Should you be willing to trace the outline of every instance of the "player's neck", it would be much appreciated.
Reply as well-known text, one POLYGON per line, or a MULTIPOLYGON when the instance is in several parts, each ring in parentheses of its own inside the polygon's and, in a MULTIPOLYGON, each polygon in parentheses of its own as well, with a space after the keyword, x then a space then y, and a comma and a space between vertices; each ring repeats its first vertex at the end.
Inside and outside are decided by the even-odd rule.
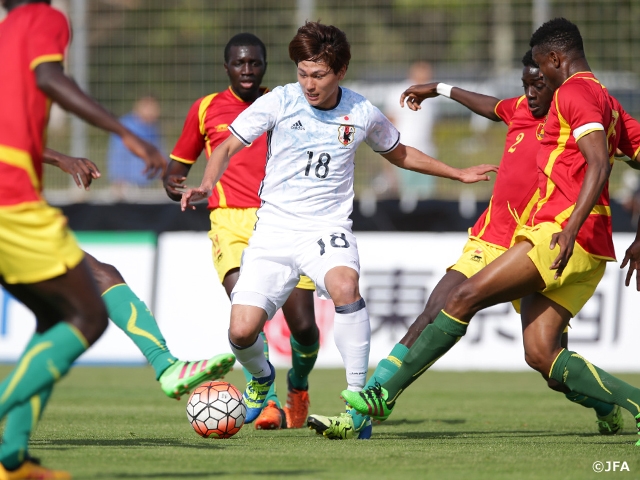
POLYGON ((44 3, 48 5, 50 5, 51 1, 49 0, 15 0, 13 1, 9 0, 5 6, 6 11, 9 12, 18 7, 29 4, 36 3, 44 3))

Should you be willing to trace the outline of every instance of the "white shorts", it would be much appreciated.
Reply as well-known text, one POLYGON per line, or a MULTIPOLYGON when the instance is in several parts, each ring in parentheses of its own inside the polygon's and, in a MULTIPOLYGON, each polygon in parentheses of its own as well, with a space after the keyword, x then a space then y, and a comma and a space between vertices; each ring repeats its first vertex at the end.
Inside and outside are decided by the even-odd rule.
POLYGON ((239 278, 232 293, 232 304, 249 305, 264 309, 270 320, 284 303, 298 283, 301 275, 305 275, 311 279, 316 286, 318 297, 330 298, 325 286, 324 279, 327 272, 333 268, 340 266, 346 266, 360 273, 360 267, 356 239, 352 232, 346 229, 338 227, 331 230, 310 233, 290 232, 263 232, 256 230, 250 239, 248 247, 243 252, 239 278))

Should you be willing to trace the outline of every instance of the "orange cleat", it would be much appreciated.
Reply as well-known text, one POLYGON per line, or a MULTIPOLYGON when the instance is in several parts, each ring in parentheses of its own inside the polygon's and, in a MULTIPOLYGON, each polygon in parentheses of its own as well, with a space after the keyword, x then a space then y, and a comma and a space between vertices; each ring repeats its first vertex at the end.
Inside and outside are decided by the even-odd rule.
POLYGON ((266 430, 270 430, 287 428, 287 420, 284 411, 280 408, 277 405, 274 401, 268 401, 267 405, 262 411, 255 421, 255 428, 259 430, 263 429, 266 430))
POLYGON ((292 387, 288 380, 288 389, 287 402, 284 410, 287 422, 287 428, 303 428, 306 424, 310 402, 308 390, 299 390, 292 387))
POLYGON ((13 471, 9 471, 0 465, 0 480, 71 480, 71 474, 65 471, 52 470, 42 467, 36 459, 29 458, 17 469, 13 471))

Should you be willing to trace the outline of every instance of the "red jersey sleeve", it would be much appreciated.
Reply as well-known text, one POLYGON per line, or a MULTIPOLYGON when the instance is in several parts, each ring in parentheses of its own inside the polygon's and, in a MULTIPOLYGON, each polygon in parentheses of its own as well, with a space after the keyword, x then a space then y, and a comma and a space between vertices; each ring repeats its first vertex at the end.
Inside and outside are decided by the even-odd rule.
POLYGON ((49 8, 47 15, 37 15, 30 29, 29 40, 27 44, 27 56, 31 70, 35 69, 39 64, 49 62, 59 62, 63 61, 70 37, 70 28, 66 17, 59 11, 53 8, 49 8))
POLYGON ((615 98, 612 98, 614 105, 614 109, 618 111, 619 115, 619 121, 621 125, 621 129, 618 146, 619 149, 632 160, 636 160, 640 151, 640 124, 637 120, 627 113, 615 98))
POLYGON ((524 94, 523 96, 500 100, 497 104, 494 110, 496 114, 504 123, 508 125, 511 121, 512 118, 521 102, 525 99, 524 94))
POLYGON ((567 88, 556 90, 555 99, 558 115, 564 118, 571 128, 571 134, 574 138, 576 142, 585 135, 596 130, 604 130, 605 121, 603 115, 605 110, 598 102, 590 90, 585 82, 590 80, 583 82, 574 82, 566 85, 567 88))
POLYGON ((195 102, 191 107, 186 117, 182 132, 173 150, 170 155, 172 159, 182 163, 189 164, 195 163, 205 146, 205 133, 201 130, 200 111, 200 106, 204 97, 195 102))

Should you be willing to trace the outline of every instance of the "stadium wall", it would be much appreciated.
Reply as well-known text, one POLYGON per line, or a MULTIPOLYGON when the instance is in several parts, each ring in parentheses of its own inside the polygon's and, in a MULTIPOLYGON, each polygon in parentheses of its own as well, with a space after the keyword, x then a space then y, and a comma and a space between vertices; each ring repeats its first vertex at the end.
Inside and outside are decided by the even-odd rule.
MULTIPOLYGON (((173 353, 182 358, 193 359, 228 350, 227 331, 230 308, 228 300, 211 265, 210 241, 205 234, 196 232, 175 232, 158 235, 135 233, 104 234, 82 233, 78 235, 82 247, 104 262, 115 264, 132 287, 154 312, 173 353)), ((371 315, 372 334, 371 365, 385 357, 423 307, 429 294, 448 266, 458 258, 466 238, 464 233, 364 233, 357 234, 362 268, 361 289, 371 315)), ((640 367, 633 361, 636 351, 635 340, 640 334, 636 308, 639 293, 633 288, 624 288, 624 272, 611 263, 596 293, 572 323, 569 338, 570 346, 601 367, 613 371, 640 371, 640 367)), ((499 305, 478 314, 461 343, 433 368, 463 370, 527 370, 524 362, 519 318, 510 305, 499 305)), ((0 298, 0 362, 14 362, 34 329, 34 319, 29 311, 4 292, 0 298)), ((143 358, 130 340, 111 324, 105 335, 79 361, 86 363, 144 363, 143 358)), ((321 348, 317 365, 321 367, 341 367, 342 361, 333 341, 333 306, 331 302, 316 299, 316 313, 321 332, 321 348)), ((277 366, 288 366, 290 350, 286 325, 280 312, 266 327, 271 346, 271 360, 277 366)), ((632 234, 618 233, 613 237, 620 258, 633 239, 632 234)))

